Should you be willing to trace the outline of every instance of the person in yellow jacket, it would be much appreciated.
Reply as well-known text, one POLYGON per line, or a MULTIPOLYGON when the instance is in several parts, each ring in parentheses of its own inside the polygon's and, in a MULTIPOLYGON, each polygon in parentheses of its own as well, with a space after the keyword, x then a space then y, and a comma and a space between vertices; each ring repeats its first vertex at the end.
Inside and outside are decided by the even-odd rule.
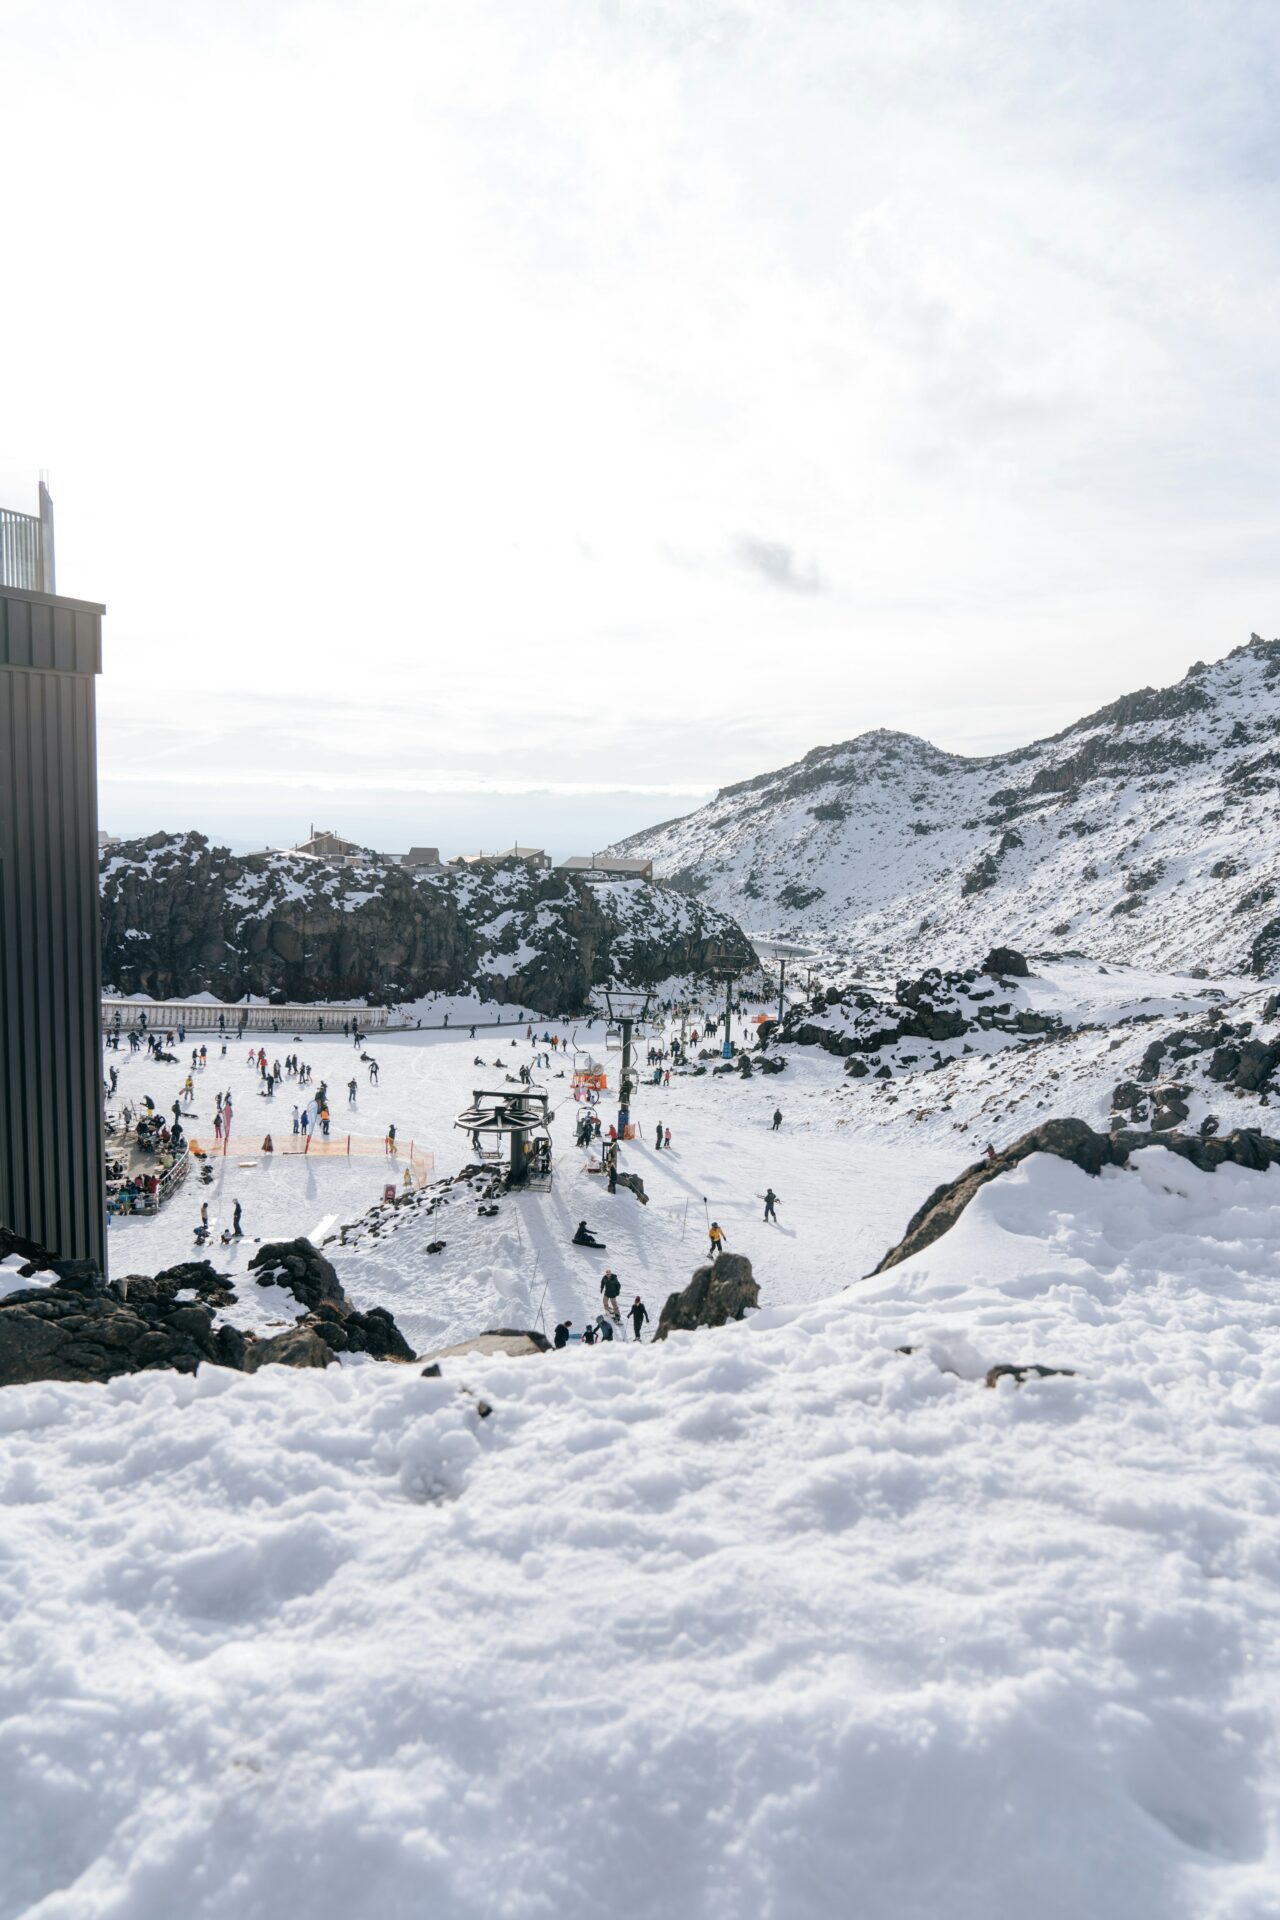
POLYGON ((726 1244, 724 1234, 717 1221, 712 1221, 709 1230, 709 1251, 713 1260, 718 1257, 726 1244))

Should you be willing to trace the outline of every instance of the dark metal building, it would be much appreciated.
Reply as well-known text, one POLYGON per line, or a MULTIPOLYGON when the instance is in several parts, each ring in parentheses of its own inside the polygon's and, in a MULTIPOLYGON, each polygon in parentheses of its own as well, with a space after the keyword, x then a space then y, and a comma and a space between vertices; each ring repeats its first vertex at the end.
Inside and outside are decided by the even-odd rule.
MULTIPOLYGON (((95 676, 101 671, 101 606, 4 583, 19 569, 4 566, 4 540, 0 545, 0 1222, 67 1258, 92 1258, 105 1271, 100 1026, 100 967, 96 767, 95 676)), ((32 557, 10 525, 6 539, 22 554, 24 578, 32 557)), ((51 515, 47 550, 52 574, 51 515)))

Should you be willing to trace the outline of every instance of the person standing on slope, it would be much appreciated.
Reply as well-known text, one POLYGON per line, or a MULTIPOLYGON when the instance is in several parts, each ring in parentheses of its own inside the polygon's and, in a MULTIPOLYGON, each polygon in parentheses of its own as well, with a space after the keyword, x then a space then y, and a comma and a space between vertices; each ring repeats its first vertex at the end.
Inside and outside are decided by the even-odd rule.
POLYGON ((633 1338, 637 1342, 642 1340, 642 1325, 649 1320, 649 1316, 640 1296, 636 1295, 629 1313, 633 1327, 633 1338))
POLYGON ((567 1320, 556 1324, 554 1330, 553 1341, 555 1349, 559 1350, 564 1348, 569 1343, 572 1320, 567 1320))
POLYGON ((717 1258, 726 1245, 725 1236, 717 1221, 712 1221, 709 1230, 709 1251, 713 1261, 717 1258))
POLYGON ((615 1322, 621 1316, 618 1303, 620 1294, 620 1283, 616 1274, 612 1269, 606 1269, 600 1283, 600 1291, 605 1310, 615 1322))
POLYGON ((772 1220, 776 1223, 777 1218, 775 1210, 776 1202, 778 1197, 770 1186, 764 1196, 764 1221, 772 1220))
POLYGON ((783 1116, 780 1108, 776 1108, 773 1115, 772 1126, 773 1131, 780 1130, 782 1123, 783 1116))
POLYGON ((656 1128, 655 1150, 661 1150, 663 1146, 663 1127, 659 1121, 656 1128))

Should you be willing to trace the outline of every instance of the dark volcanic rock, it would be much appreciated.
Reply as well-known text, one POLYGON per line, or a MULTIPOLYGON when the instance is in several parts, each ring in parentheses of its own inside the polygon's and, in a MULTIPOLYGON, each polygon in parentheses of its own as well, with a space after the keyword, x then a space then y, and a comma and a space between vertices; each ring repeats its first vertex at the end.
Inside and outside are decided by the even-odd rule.
POLYGON ((759 1303, 759 1286, 754 1280, 750 1261, 745 1256, 722 1252, 717 1260, 696 1270, 686 1288, 669 1296, 662 1310, 654 1340, 664 1340, 672 1330, 689 1330, 700 1327, 719 1327, 731 1320, 739 1320, 759 1303))
POLYGON ((290 1291, 303 1306, 313 1312, 327 1301, 345 1309, 350 1306, 332 1265, 305 1237, 293 1241, 265 1243, 255 1252, 249 1263, 249 1270, 260 1287, 275 1284, 290 1291))
POLYGON ((25 1290, 0 1299, 0 1386, 41 1380, 104 1381, 121 1374, 160 1369, 191 1373, 203 1362, 236 1368, 243 1364, 245 1341, 235 1329, 225 1326, 214 1332, 212 1311, 200 1303, 161 1301, 130 1305, 104 1290, 91 1295, 62 1280, 49 1287, 25 1290))
POLYGON ((996 947, 991 949, 982 964, 982 971, 989 975, 1023 978, 1030 976, 1030 967, 1025 957, 1012 947, 996 947))
POLYGON ((655 984, 673 974, 706 972, 711 947, 743 971, 755 968, 754 953, 734 921, 663 886, 639 880, 622 887, 596 884, 580 873, 533 870, 517 860, 489 870, 411 870, 383 863, 347 869, 286 855, 237 858, 194 832, 115 844, 101 863, 103 978, 115 988, 171 999, 206 990, 229 1002, 251 993, 297 1002, 364 997, 385 1004, 433 991, 476 990, 482 997, 515 1001, 550 1015, 580 1009, 595 986, 616 974, 638 987, 655 984))
MULTIPOLYGON (((297 1325, 269 1338, 248 1337, 230 1325, 214 1326, 215 1310, 235 1300, 231 1280, 206 1261, 187 1262, 154 1276, 131 1276, 109 1285, 96 1273, 69 1272, 49 1284, 23 1289, 0 1299, 0 1386, 41 1380, 98 1381, 143 1370, 195 1371, 203 1363, 252 1372, 267 1364, 326 1365, 340 1352, 363 1352, 383 1360, 411 1360, 415 1355, 388 1312, 380 1307, 359 1312, 350 1305, 329 1262, 305 1240, 264 1245, 250 1265, 260 1283, 285 1285, 309 1311, 297 1325), (198 1299, 178 1299, 179 1293, 193 1293, 198 1299)), ((27 1244, 0 1228, 0 1244, 8 1253, 23 1252, 27 1244)), ((38 1250, 50 1273, 86 1263, 60 1262, 38 1250)))

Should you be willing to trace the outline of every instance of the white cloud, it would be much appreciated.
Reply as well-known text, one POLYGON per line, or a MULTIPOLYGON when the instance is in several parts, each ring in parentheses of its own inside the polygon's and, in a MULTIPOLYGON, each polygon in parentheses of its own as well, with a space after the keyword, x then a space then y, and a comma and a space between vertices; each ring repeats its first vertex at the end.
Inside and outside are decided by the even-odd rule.
POLYGON ((174 774, 257 751, 264 780, 371 781, 420 792, 432 769, 532 790, 660 792, 742 777, 869 725, 899 725, 964 748, 1009 744, 1277 625, 1275 437, 1280 376, 1275 229, 1277 16, 1251 5, 883 3, 621 4, 456 0, 157 9, 141 0, 35 8, 2 2, 7 256, 38 262, 38 297, 5 303, 6 465, 48 466, 57 503, 61 586, 108 601, 103 766, 196 808, 174 774))

